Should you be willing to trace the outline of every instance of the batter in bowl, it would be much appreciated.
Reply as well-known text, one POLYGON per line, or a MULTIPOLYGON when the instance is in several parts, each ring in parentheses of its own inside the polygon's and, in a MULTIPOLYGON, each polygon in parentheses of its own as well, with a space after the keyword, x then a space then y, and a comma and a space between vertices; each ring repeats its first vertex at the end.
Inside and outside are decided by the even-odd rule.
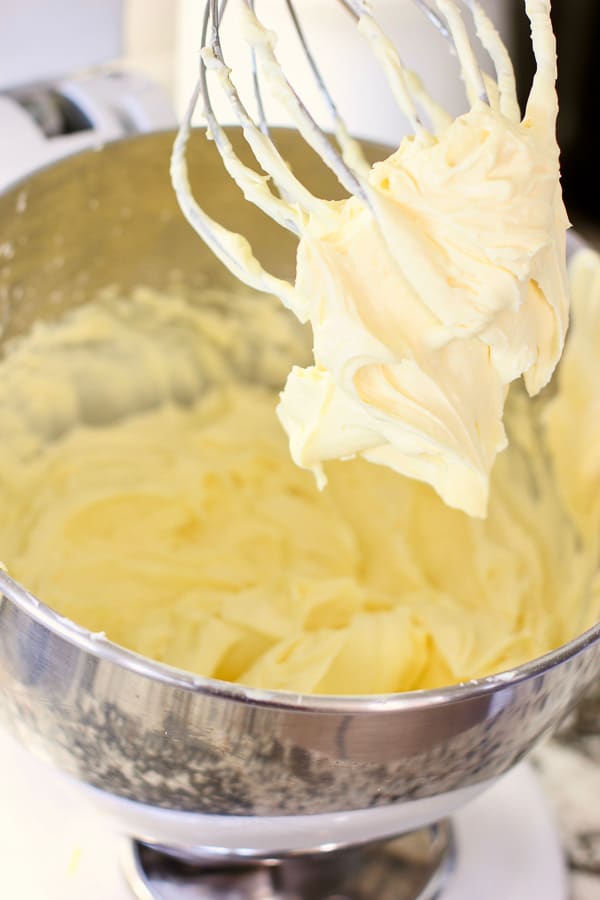
POLYGON ((341 694, 413 690, 463 681, 521 664, 568 640, 597 620, 600 610, 598 563, 600 524, 600 261, 587 250, 576 257, 571 274, 574 324, 555 383, 534 403, 516 387, 510 393, 506 420, 510 443, 493 468, 487 519, 476 519, 446 505, 430 486, 361 459, 325 463, 328 486, 319 492, 312 474, 295 466, 274 411, 290 360, 306 357, 305 342, 277 301, 247 293, 210 292, 190 303, 178 292, 163 297, 142 289, 126 299, 113 292, 53 325, 38 325, 30 335, 13 342, 0 366, 0 554, 10 573, 43 601, 80 624, 146 656, 209 676, 267 688, 341 694))

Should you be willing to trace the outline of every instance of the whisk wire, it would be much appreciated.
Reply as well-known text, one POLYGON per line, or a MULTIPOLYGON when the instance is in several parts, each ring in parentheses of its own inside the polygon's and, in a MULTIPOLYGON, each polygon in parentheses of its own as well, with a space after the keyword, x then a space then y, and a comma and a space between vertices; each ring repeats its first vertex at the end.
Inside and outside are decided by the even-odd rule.
POLYGON ((203 24, 200 80, 205 118, 226 167, 232 176, 243 188, 245 197, 284 227, 299 235, 307 211, 326 216, 326 205, 315 197, 291 172, 268 136, 263 134, 247 111, 230 77, 230 71, 224 60, 219 31, 219 13, 217 0, 208 0, 203 24), (214 72, 249 145, 258 163, 273 180, 282 195, 291 199, 289 203, 276 196, 269 190, 264 177, 244 164, 234 152, 224 130, 215 116, 211 101, 207 75, 209 69, 214 72), (210 23, 211 35, 210 45, 206 43, 210 23))
MULTIPOLYGON (((223 228, 206 215, 190 194, 185 157, 185 150, 196 105, 202 101, 208 136, 212 137, 227 169, 247 198, 277 222, 301 238, 310 220, 318 220, 326 230, 337 214, 327 200, 314 196, 293 174, 270 137, 261 84, 264 78, 280 97, 303 138, 320 156, 346 190, 367 206, 386 244, 388 239, 384 222, 385 198, 372 186, 369 167, 358 144, 350 136, 309 45, 294 0, 285 0, 288 15, 305 59, 322 96, 332 124, 337 147, 319 125, 283 71, 275 51, 273 36, 255 15, 255 0, 238 0, 241 33, 250 50, 255 106, 255 117, 249 113, 236 88, 224 56, 220 32, 222 21, 230 5, 227 0, 207 0, 202 23, 202 48, 198 81, 175 143, 172 161, 172 177, 183 212, 216 254, 245 284, 276 294, 293 309, 296 301, 293 287, 265 271, 253 255, 246 239, 223 228), (223 93, 261 172, 247 165, 237 156, 212 104, 211 93, 216 87, 223 93)), ((516 121, 520 121, 513 67, 499 35, 476 0, 412 0, 449 44, 458 59, 470 104, 485 103, 516 121), (497 80, 482 73, 458 4, 470 12, 478 38, 493 62, 497 80)), ((451 117, 434 101, 417 76, 405 66, 398 51, 374 17, 367 0, 338 0, 339 5, 350 14, 381 64, 399 107, 410 122, 417 141, 427 146, 451 123, 451 117), (422 114, 428 119, 428 127, 423 123, 422 114)), ((535 119, 537 98, 553 75, 552 59, 553 37, 549 23, 549 0, 525 0, 527 15, 546 20, 545 30, 538 28, 534 51, 538 60, 547 58, 550 62, 537 70, 527 112, 535 119)), ((545 110, 544 121, 551 119, 545 110)))
POLYGON ((470 105, 474 105, 478 100, 485 103, 489 103, 489 99, 482 73, 480 69, 464 22, 459 7, 449 0, 436 0, 436 5, 445 18, 451 41, 459 61, 470 105))
POLYGON ((275 55, 269 33, 261 24, 253 13, 250 2, 246 1, 242 7, 245 24, 258 38, 253 41, 259 64, 264 70, 272 88, 277 90, 285 99, 286 107, 307 144, 315 150, 349 193, 354 193, 366 200, 359 179, 333 147, 324 131, 320 128, 285 75, 275 55))
POLYGON ((508 51, 495 27, 477 0, 466 0, 473 18, 478 38, 489 56, 494 66, 499 97, 499 111, 508 118, 515 122, 520 121, 520 108, 518 103, 515 72, 508 51))
MULTIPOLYGON (((263 134, 269 136, 269 129, 266 117, 257 66, 256 51, 253 45, 250 49, 253 87, 254 95, 257 111, 257 115, 259 127, 263 134)), ((255 4, 254 0, 249 0, 251 9, 254 14, 255 11, 255 4)))
POLYGON ((351 167, 365 173, 369 168, 359 143, 351 138, 334 100, 312 52, 294 5, 293 0, 286 0, 286 5, 301 47, 319 90, 329 112, 334 134, 341 151, 343 160, 351 167))
MULTIPOLYGON (((242 165, 233 152, 231 145, 214 114, 209 94, 205 59, 201 58, 200 73, 175 140, 171 160, 171 179, 180 208, 190 224, 216 256, 241 282, 259 291, 274 294, 303 321, 305 316, 302 309, 297 308, 296 294, 288 282, 269 273, 261 265, 252 252, 252 248, 246 238, 225 228, 206 213, 195 200, 190 186, 186 154, 186 148, 190 136, 192 119, 201 98, 204 106, 203 113, 207 121, 207 133, 213 136, 215 143, 230 173, 236 169, 236 160, 247 180, 258 177, 254 171, 242 165)), ((202 28, 202 46, 206 47, 209 24, 213 23, 212 35, 218 39, 218 24, 227 4, 227 0, 222 0, 221 8, 217 9, 216 0, 207 0, 202 28)))
POLYGON ((399 107, 408 120, 415 133, 423 139, 429 137, 414 104, 407 78, 407 71, 401 60, 398 50, 386 35, 372 14, 368 5, 362 0, 340 0, 340 2, 354 14, 359 29, 366 38, 373 52, 380 60, 394 96, 399 107))

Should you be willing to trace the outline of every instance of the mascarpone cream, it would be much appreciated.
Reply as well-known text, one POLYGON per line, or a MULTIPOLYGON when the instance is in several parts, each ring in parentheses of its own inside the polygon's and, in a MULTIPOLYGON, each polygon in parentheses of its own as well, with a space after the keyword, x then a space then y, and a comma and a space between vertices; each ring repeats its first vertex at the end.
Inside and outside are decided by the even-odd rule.
POLYGON ((573 264, 574 324, 554 388, 533 402, 518 385, 510 391, 506 419, 510 443, 492 471, 488 519, 478 520, 446 505, 429 485, 359 459, 325 463, 328 489, 319 492, 311 475, 294 465, 273 410, 291 358, 302 359, 307 350, 292 318, 272 298, 210 291, 195 302, 139 289, 131 298, 108 296, 53 325, 39 324, 30 335, 12 343, 0 365, 0 552, 10 572, 38 597, 78 623, 144 655, 200 674, 265 688, 340 694, 398 691, 434 687, 485 675, 525 662, 566 641, 597 620, 600 610, 599 548, 600 524, 600 356, 600 259, 586 251, 573 264))

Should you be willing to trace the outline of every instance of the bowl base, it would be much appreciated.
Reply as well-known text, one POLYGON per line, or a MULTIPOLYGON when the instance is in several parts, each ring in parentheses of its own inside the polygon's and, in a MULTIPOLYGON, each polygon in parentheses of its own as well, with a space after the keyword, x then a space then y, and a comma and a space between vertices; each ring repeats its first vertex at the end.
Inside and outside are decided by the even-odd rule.
POLYGON ((138 900, 175 900, 191 896, 211 900, 295 900, 432 900, 440 894, 454 866, 455 848, 451 826, 447 821, 393 839, 350 847, 328 848, 312 853, 293 854, 283 858, 246 859, 211 855, 199 858, 169 852, 168 848, 159 848, 136 841, 129 841, 125 847, 123 867, 129 885, 138 900))

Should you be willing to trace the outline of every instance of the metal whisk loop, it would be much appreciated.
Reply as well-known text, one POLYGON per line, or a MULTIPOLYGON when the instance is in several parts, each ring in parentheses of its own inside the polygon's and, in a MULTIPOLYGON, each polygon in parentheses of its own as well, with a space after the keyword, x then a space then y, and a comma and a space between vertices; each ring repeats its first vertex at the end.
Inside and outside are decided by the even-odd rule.
MULTIPOLYGON (((365 203, 385 238, 380 216, 381 200, 370 185, 368 165, 358 144, 349 135, 309 45, 293 0, 284 1, 301 50, 327 107, 338 149, 319 125, 286 76, 276 56, 273 36, 254 14, 255 0, 238 0, 239 28, 251 51, 256 114, 251 116, 234 86, 222 47, 220 31, 223 16, 231 13, 229 0, 207 0, 203 17, 201 62, 198 82, 175 144, 172 161, 172 177, 183 213, 216 254, 245 284, 277 294, 287 306, 295 307, 293 287, 266 272, 256 260, 246 239, 222 229, 207 216, 190 195, 185 162, 185 149, 196 104, 201 97, 208 136, 213 138, 226 168, 246 197, 274 220, 301 238, 314 216, 326 227, 336 216, 327 200, 315 196, 295 177, 270 138, 261 85, 267 81, 282 100, 303 138, 320 156, 347 191, 365 203), (262 172, 248 166, 239 159, 213 109, 211 91, 216 87, 225 95, 234 116, 262 172)), ((513 121, 520 121, 513 67, 500 36, 476 0, 412 0, 450 45, 458 60, 470 105, 485 103, 513 121), (459 7, 468 11, 474 23, 478 39, 492 60, 496 77, 482 74, 459 7)), ((427 92, 417 75, 406 68, 397 50, 377 22, 367 0, 338 0, 339 5, 351 15, 383 68, 399 107, 412 125, 416 140, 427 146, 450 124, 451 118, 427 92)), ((554 41, 549 24, 549 0, 524 0, 528 17, 547 17, 549 33, 543 30, 534 49, 537 58, 548 57, 554 41)), ((535 119, 537 96, 553 75, 548 66, 536 73, 528 110, 535 119)))
POLYGON ((353 13, 359 28, 367 39, 375 55, 379 57, 396 100, 400 108, 410 123, 416 135, 424 138, 427 133, 424 128, 414 103, 407 77, 407 71, 402 63, 397 50, 374 18, 367 3, 362 0, 340 0, 341 4, 353 13))
MULTIPOLYGON (((331 144, 328 137, 318 125, 286 77, 275 55, 269 33, 260 23, 252 11, 252 4, 247 0, 242 6, 243 25, 257 36, 253 45, 259 64, 270 84, 285 98, 286 106, 303 138, 320 156, 348 192, 361 196, 366 201, 357 173, 351 170, 331 144)), ((293 21, 298 22, 295 14, 293 21)))
POLYGON ((232 176, 243 188, 245 196, 280 224, 299 235, 302 229, 302 213, 307 212, 324 215, 326 211, 323 203, 313 196, 293 175, 267 135, 262 132, 246 110, 230 77, 230 71, 223 58, 219 29, 221 12, 225 11, 227 3, 219 10, 217 0, 209 0, 206 6, 203 25, 200 80, 205 118, 226 167, 232 176), (289 203, 284 202, 265 187, 265 178, 243 164, 233 151, 231 145, 213 111, 207 79, 208 70, 213 71, 218 78, 220 87, 226 95, 234 114, 255 157, 265 172, 269 173, 279 190, 289 198, 289 203), (207 46, 209 23, 211 27, 211 43, 207 46))
MULTIPOLYGON (((292 0, 285 0, 288 13, 302 50, 330 116, 333 134, 337 141, 342 154, 342 159, 330 157, 330 168, 337 167, 338 180, 351 192, 361 188, 351 173, 353 168, 366 172, 368 165, 359 143, 351 138, 313 55, 292 0), (348 166, 345 170, 341 164, 348 160, 348 166)), ((266 119, 258 69, 256 48, 252 45, 251 52, 252 76, 259 127, 264 134, 269 134, 269 126, 266 119)), ((251 10, 255 12, 255 0, 247 0, 251 10)), ((314 127, 319 128, 313 120, 314 127)))
POLYGON ((350 160, 349 165, 360 171, 367 171, 368 165, 359 143, 351 138, 344 122, 338 111, 337 106, 330 92, 312 53, 298 17, 292 0, 286 0, 286 5, 300 44, 318 87, 329 111, 334 132, 344 160, 350 160))
POLYGON ((191 190, 185 151, 190 134, 192 117, 200 96, 201 84, 199 79, 194 90, 173 146, 170 171, 173 187, 182 212, 190 224, 215 255, 240 281, 257 290, 276 295, 302 319, 302 314, 296 308, 295 293, 291 285, 286 281, 270 274, 261 265, 253 254, 249 243, 246 238, 225 228, 205 213, 194 198, 191 190))

